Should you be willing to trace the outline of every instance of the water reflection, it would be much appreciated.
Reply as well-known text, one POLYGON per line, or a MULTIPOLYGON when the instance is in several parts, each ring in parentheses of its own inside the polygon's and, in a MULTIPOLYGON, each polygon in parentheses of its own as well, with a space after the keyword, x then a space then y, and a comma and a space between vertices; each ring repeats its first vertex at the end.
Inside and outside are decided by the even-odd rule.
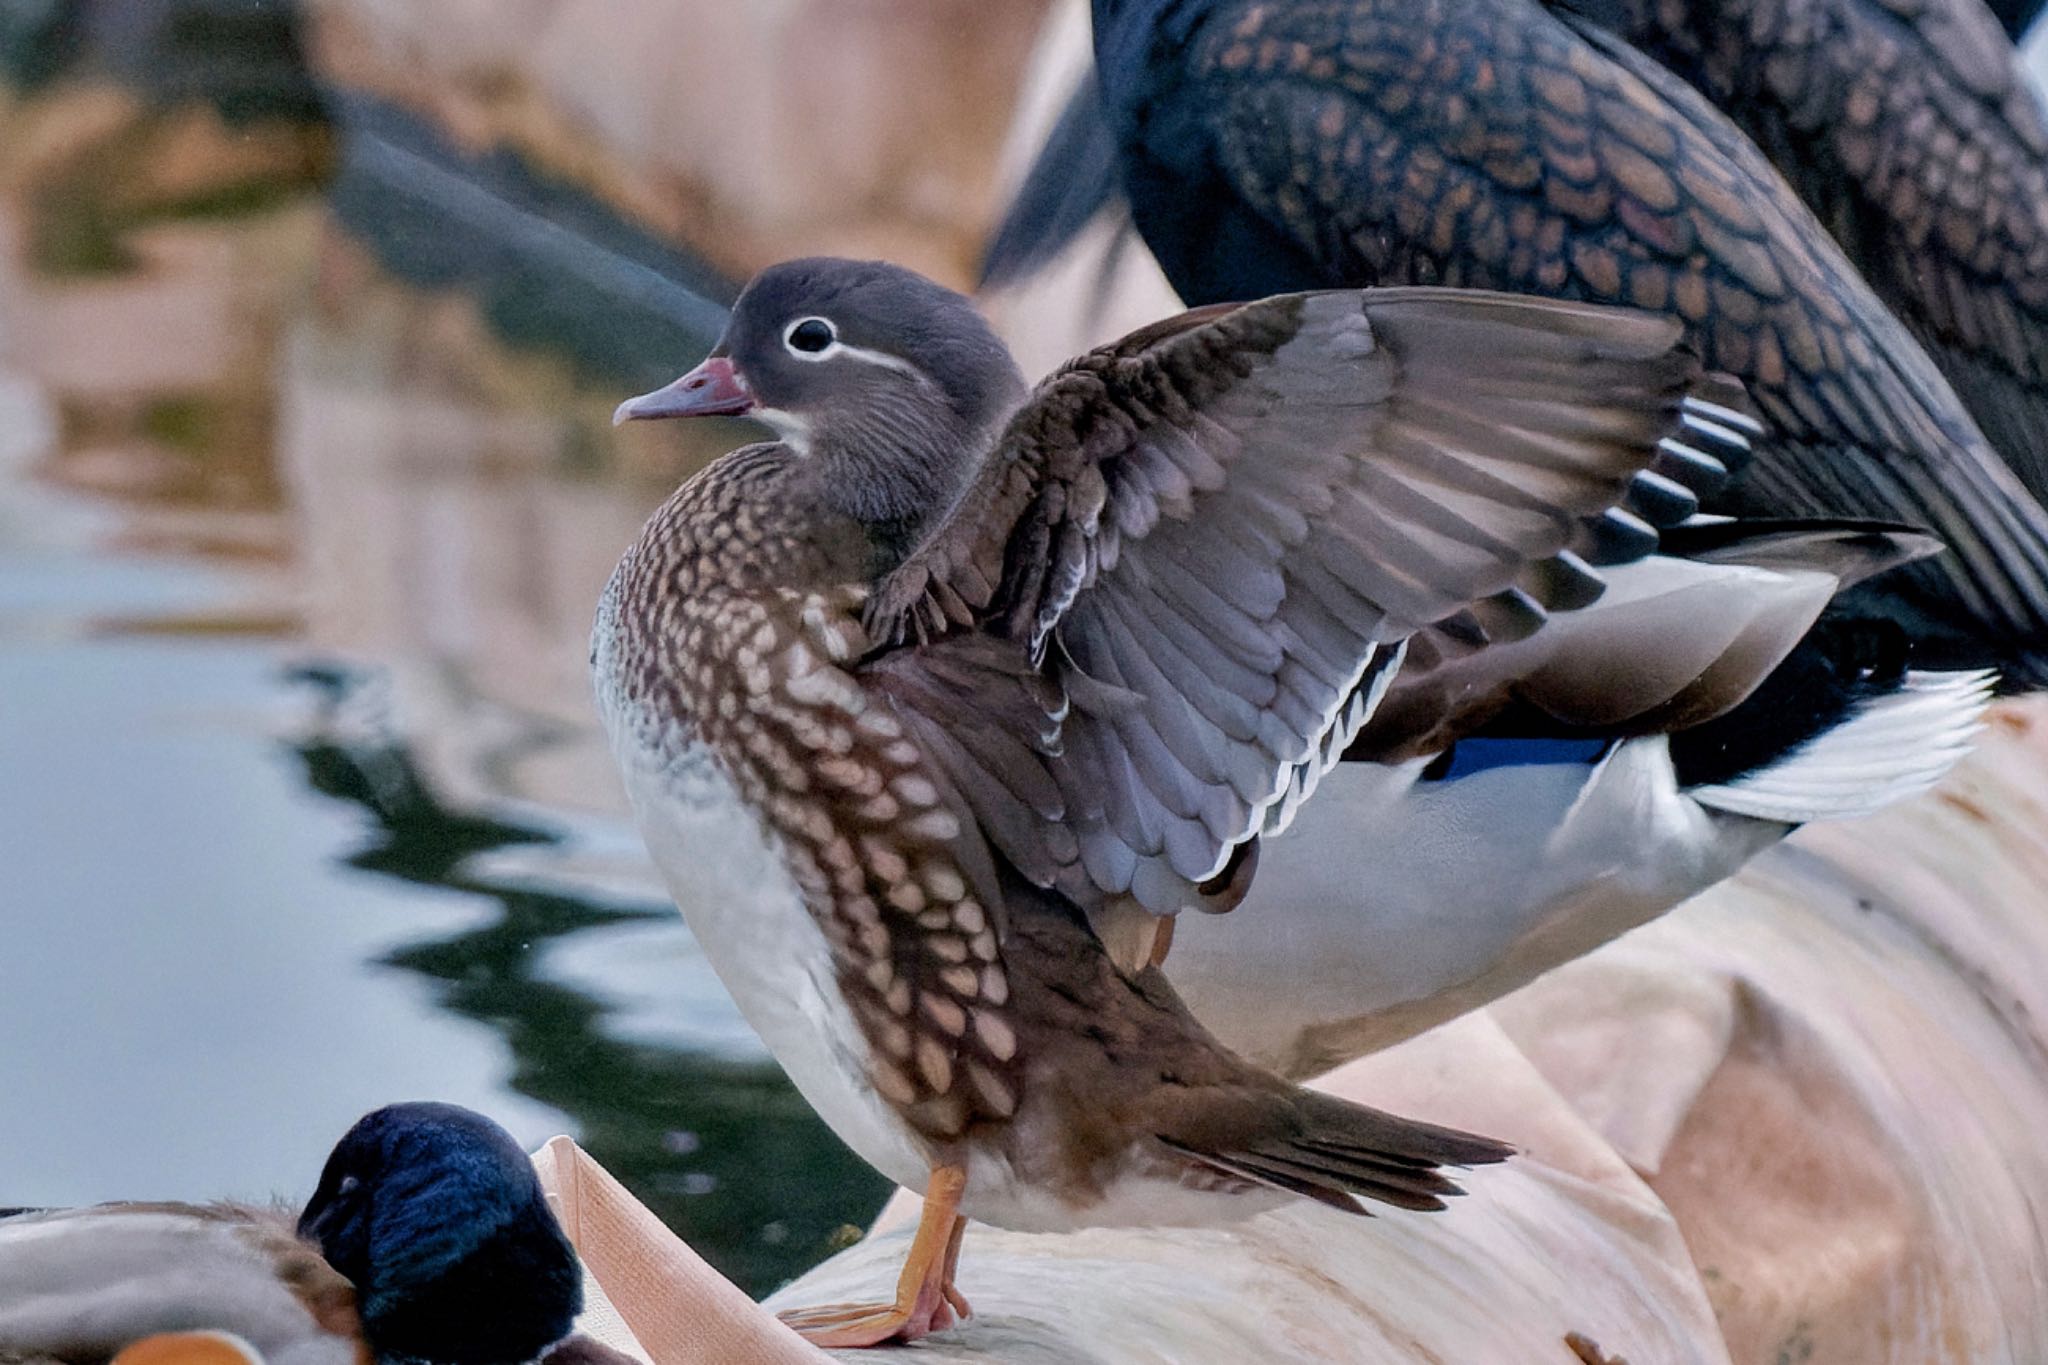
POLYGON ((544 349, 567 359, 583 374, 637 391, 672 378, 679 360, 701 354, 722 327, 731 284, 578 192, 536 175, 508 151, 466 156, 418 116, 366 96, 336 91, 330 105, 343 135, 339 169, 327 196, 338 221, 398 278, 425 288, 461 287, 474 293, 494 332, 514 345, 544 349))
POLYGON ((0 368, 0 858, 9 949, 0 958, 1 1203, 299 1190, 352 1110, 379 1099, 433 1092, 491 1109, 531 1141, 565 1125, 720 1267, 760 1290, 807 1264, 880 1202, 881 1183, 832 1139, 754 1046, 647 873, 597 737, 582 670, 588 614, 609 565, 662 491, 730 433, 637 433, 616 445, 604 419, 619 393, 666 378, 715 329, 726 285, 685 256, 502 153, 468 154, 420 120, 316 78, 292 7, 232 0, 63 0, 0 7, 0 368))
MULTIPOLYGON (((585 1147, 730 1276, 762 1291, 821 1255, 882 1197, 884 1182, 828 1136, 772 1064, 623 1040, 613 1036, 598 1001, 551 978, 546 970, 551 948, 570 935, 603 933, 613 926, 645 927, 672 941, 667 955, 645 932, 634 934, 633 953, 675 959, 687 936, 667 905, 618 906, 508 883, 477 869, 478 855, 513 844, 558 843, 563 836, 532 824, 449 810, 441 804, 402 746, 392 742, 342 743, 322 736, 296 746, 312 788, 361 806, 373 817, 372 836, 347 863, 404 880, 486 895, 503 907, 497 919, 448 938, 408 945, 382 960, 436 981, 443 1006, 502 1031, 517 1061, 511 1082, 520 1092, 576 1116, 585 1147)), ((296 670, 338 706, 361 681, 333 667, 296 670)))

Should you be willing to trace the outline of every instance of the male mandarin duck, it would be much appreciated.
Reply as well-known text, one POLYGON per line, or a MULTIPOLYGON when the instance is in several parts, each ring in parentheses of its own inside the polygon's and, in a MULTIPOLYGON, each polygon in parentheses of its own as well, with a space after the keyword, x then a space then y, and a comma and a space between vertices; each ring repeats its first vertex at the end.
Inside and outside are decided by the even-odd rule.
MULTIPOLYGON (((1757 431, 1683 346, 1678 324, 1643 312, 1440 288, 1321 292, 1194 310, 1075 360, 1033 390, 966 299, 885 263, 812 259, 771 267, 747 286, 711 356, 671 386, 620 405, 618 420, 748 414, 777 434, 714 461, 658 509, 604 590, 591 642, 598 703, 644 838, 709 960, 800 1091, 851 1147, 896 1182, 926 1191, 925 1213, 893 1300, 799 1311, 791 1323, 823 1345, 914 1339, 968 1312, 952 1276, 965 1217, 1021 1229, 1224 1223, 1299 1196, 1355 1213, 1363 1199, 1426 1212, 1456 1189, 1439 1168, 1500 1161, 1505 1146, 1302 1090, 1233 1053, 1195 1020, 1158 966, 1186 909, 1280 917, 1320 853, 1261 858, 1318 789, 1365 771, 1370 800, 1335 807, 1382 829, 1383 864, 1355 867, 1355 895, 1448 875, 1437 851, 1399 837, 1419 785, 1459 786, 1460 746, 1483 729, 1568 737, 1610 752, 1572 792, 1555 783, 1509 823, 1569 825, 1572 805, 1600 805, 1613 859, 1669 858, 1648 880, 1710 879, 1797 821, 1920 789, 1959 756, 1987 692, 1983 675, 1928 676, 1811 625, 1839 587, 1934 549, 1924 534, 1862 523, 1704 524, 1691 513, 1757 431), (1714 742, 1712 728, 1789 671, 1806 706, 1714 742), (1676 757, 1688 733, 1711 737, 1688 764, 1676 757)), ((1531 915, 1521 873, 1504 886, 1466 881, 1460 894, 1501 915, 1500 941, 1531 915)), ((1429 906, 1415 919, 1359 932, 1342 950, 1369 958, 1384 932, 1428 938, 1429 906)), ((1467 974, 1485 973, 1500 943, 1466 936, 1467 974)))
POLYGON ((1609 0, 1094 0, 1096 79, 1075 101, 994 249, 997 272, 1022 268, 1116 184, 1172 285, 1192 305, 1337 285, 1452 284, 1652 308, 1682 319, 1706 366, 1740 378, 1774 436, 1750 470, 1707 499, 1708 510, 1746 515, 1879 517, 1934 529, 1952 552, 1871 585, 1859 604, 1898 620, 1926 664, 1999 668, 2011 688, 2048 682, 2048 515, 2034 496, 2048 488, 2033 436, 2048 406, 2036 337, 2048 315, 2048 221, 2037 114, 2004 45, 1965 0, 1926 0, 1909 19, 1866 0, 1751 0, 1744 9, 1609 0), (1710 48, 1689 66, 1793 177, 1791 186, 1731 117, 1589 14, 1679 60, 1686 44, 1710 48), (1792 188, 1808 191, 1848 255, 1792 188))
POLYGON ((399 1365, 624 1364, 626 1358, 572 1331, 582 1303, 581 1266, 550 1210, 532 1165, 507 1132, 485 1117, 450 1104, 406 1103, 379 1109, 357 1122, 334 1149, 303 1212, 235 1204, 121 1203, 74 1209, 18 1212, 0 1219, 0 1360, 135 1365, 399 1365))

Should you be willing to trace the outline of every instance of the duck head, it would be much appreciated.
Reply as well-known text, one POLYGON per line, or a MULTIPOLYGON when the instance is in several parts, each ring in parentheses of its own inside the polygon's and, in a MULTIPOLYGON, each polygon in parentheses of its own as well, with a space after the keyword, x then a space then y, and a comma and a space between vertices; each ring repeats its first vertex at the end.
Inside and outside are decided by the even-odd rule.
POLYGON ((741 292, 718 344, 699 366, 662 389, 626 401, 616 410, 614 421, 713 415, 748 416, 764 422, 798 455, 817 462, 819 485, 843 511, 870 526, 920 520, 947 507, 994 430, 1019 404, 1026 386, 1006 348, 966 298, 908 270, 882 262, 807 257, 764 270, 741 292))
POLYGON ((354 1283, 365 1340, 380 1361, 447 1362, 451 1365, 512 1365, 533 1360, 570 1333, 583 1299, 579 1262, 549 1208, 532 1164, 510 1135, 487 1118, 453 1105, 411 1102, 382 1108, 362 1118, 335 1147, 298 1222, 298 1235, 318 1246, 327 1263, 354 1283))

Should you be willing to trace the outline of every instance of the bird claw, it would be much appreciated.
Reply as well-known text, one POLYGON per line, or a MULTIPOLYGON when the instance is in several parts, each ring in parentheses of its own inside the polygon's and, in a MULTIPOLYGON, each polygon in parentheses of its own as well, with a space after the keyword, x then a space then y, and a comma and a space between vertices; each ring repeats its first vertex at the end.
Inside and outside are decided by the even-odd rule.
POLYGON ((813 1344, 823 1348, 863 1348, 890 1342, 913 1342, 971 1315, 971 1310, 953 1282, 965 1219, 956 1212, 966 1173, 958 1167, 939 1167, 934 1170, 911 1249, 898 1282, 894 1301, 832 1304, 781 1311, 777 1318, 813 1344))
POLYGON ((907 1307, 898 1303, 838 1304, 781 1311, 778 1318, 813 1344, 822 1348, 860 1348, 891 1342, 911 1342, 954 1325, 958 1317, 967 1317, 965 1300, 949 1287, 940 1295, 920 1296, 920 1302, 907 1307))

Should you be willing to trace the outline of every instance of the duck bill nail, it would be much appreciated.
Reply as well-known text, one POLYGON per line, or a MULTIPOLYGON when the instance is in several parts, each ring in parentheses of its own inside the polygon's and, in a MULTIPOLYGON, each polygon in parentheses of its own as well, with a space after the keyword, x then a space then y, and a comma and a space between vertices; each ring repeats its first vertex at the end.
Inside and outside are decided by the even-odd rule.
POLYGON ((612 415, 615 427, 629 421, 701 416, 735 416, 747 413, 756 405, 752 394, 728 357, 712 356, 671 384, 621 403, 612 415))

